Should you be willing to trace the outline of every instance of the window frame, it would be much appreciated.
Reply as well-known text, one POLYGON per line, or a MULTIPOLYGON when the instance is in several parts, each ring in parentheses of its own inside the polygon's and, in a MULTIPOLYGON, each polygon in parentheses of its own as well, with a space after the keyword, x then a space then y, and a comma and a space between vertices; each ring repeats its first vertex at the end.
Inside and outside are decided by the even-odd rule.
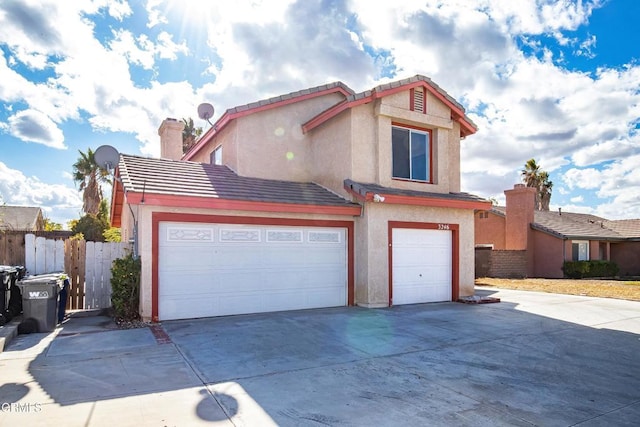
POLYGON ((419 127, 395 122, 391 122, 391 176, 392 180, 396 180, 427 184, 433 184, 433 134, 432 129, 419 127), (428 158, 426 164, 426 180, 417 179, 402 177, 398 177, 394 176, 393 157, 393 129, 396 128, 409 131, 409 176, 411 177, 412 173, 411 154, 411 134, 415 132, 421 134, 426 135, 426 154, 428 158))
POLYGON ((210 164, 215 165, 221 165, 223 164, 222 159, 222 145, 218 145, 211 153, 210 156, 210 164), (219 156, 218 158, 218 154, 219 152, 219 156))
POLYGON ((590 259, 590 242, 587 240, 572 240, 572 261, 589 261, 590 259), (583 245, 586 247, 586 251, 585 258, 581 260, 580 253, 580 246, 583 245), (577 245, 577 256, 574 256, 574 245, 577 245))

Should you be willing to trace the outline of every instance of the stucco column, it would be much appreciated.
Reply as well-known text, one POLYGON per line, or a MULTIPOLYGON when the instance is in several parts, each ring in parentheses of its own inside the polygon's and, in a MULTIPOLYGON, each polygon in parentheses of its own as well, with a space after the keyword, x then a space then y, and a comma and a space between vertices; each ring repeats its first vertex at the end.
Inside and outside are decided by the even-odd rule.
POLYGON ((184 128, 184 122, 171 118, 167 118, 162 123, 158 130, 158 133, 160 137, 161 147, 161 157, 167 159, 176 160, 180 160, 183 155, 182 147, 183 141, 182 132, 184 128))
POLYGON ((536 199, 536 189, 531 187, 525 187, 524 184, 516 184, 513 189, 504 191, 506 198, 506 226, 505 249, 510 250, 527 250, 530 224, 534 222, 534 214, 536 199))

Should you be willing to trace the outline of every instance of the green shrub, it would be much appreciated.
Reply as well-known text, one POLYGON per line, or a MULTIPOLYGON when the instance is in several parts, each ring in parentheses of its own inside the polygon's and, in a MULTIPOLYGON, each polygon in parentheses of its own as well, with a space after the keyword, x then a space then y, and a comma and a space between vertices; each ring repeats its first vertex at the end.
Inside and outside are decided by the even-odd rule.
POLYGON ((139 319, 139 293, 140 285, 141 265, 140 258, 135 259, 131 253, 126 256, 115 260, 114 259, 111 270, 111 278, 112 292, 111 299, 114 316, 117 321, 130 321, 139 319))
POLYGON ((597 277, 613 277, 617 275, 619 271, 619 267, 614 263, 609 261, 595 260, 593 261, 565 261, 562 267, 565 277, 576 279, 580 278, 597 277))

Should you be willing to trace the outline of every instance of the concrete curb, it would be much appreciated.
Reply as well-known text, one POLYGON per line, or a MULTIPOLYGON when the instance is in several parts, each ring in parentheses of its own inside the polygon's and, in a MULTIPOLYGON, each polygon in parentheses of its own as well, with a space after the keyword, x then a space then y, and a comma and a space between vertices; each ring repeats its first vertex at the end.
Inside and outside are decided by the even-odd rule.
POLYGON ((13 319, 8 323, 0 327, 0 352, 1 354, 9 344, 17 335, 18 325, 22 322, 22 317, 20 316, 13 319))

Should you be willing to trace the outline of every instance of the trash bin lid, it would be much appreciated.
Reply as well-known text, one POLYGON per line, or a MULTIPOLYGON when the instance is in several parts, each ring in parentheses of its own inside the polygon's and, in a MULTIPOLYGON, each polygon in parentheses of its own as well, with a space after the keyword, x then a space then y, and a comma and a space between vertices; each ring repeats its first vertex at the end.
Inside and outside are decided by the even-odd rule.
POLYGON ((17 282, 19 284, 29 285, 30 284, 41 284, 58 283, 63 280, 57 275, 52 275, 46 274, 48 275, 39 275, 29 276, 25 277, 17 282))

